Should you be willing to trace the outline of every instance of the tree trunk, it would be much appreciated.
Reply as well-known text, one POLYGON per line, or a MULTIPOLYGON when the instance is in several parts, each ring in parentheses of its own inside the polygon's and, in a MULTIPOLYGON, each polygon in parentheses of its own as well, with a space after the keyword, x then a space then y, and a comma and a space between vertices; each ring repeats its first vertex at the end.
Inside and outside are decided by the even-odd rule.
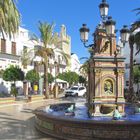
POLYGON ((48 62, 47 60, 45 64, 44 62, 44 88, 45 90, 44 95, 46 99, 49 99, 49 94, 48 81, 48 62))
POLYGON ((132 102, 132 99, 134 95, 133 83, 134 79, 133 81, 134 78, 133 73, 133 53, 134 49, 132 44, 130 44, 130 69, 129 73, 130 71, 129 78, 129 94, 128 101, 132 102))

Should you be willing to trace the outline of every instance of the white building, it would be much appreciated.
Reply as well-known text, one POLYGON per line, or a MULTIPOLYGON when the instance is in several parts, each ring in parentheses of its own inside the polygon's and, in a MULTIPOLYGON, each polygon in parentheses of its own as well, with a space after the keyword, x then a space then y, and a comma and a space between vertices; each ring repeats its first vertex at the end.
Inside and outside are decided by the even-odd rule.
POLYGON ((76 54, 72 53, 71 56, 71 69, 70 70, 77 73, 78 74, 80 74, 80 66, 81 66, 78 56, 76 54))
MULTIPOLYGON (((126 59, 125 60, 125 85, 124 85, 127 90, 129 87, 129 73, 130 67, 129 69, 130 65, 130 50, 129 43, 126 43, 124 48, 123 45, 119 39, 119 42, 118 43, 121 48, 121 53, 123 54, 126 59)), ((134 45, 134 50, 133 59, 137 62, 135 63, 140 63, 140 54, 135 55, 137 51, 135 46, 134 45)), ((135 84, 134 86, 134 90, 136 91, 137 90, 137 86, 135 84)), ((136 32, 139 31, 138 29, 136 32)))
MULTIPOLYGON (((27 69, 23 69, 22 63, 21 60, 21 56, 25 47, 28 51, 28 49, 32 49, 34 48, 34 44, 29 38, 29 31, 23 28, 19 27, 19 31, 18 32, 13 38, 9 39, 9 37, 5 35, 3 39, 2 33, 0 36, 0 70, 4 70, 10 66, 11 65, 16 65, 20 67, 25 73, 29 70, 33 68, 34 67, 29 65, 28 64, 27 69)), ((10 90, 11 83, 9 82, 4 81, 1 77, 0 79, 0 92, 9 92, 10 90)), ((17 87, 21 88, 23 87, 23 83, 21 82, 16 82, 17 87)), ((33 56, 33 53, 31 53, 30 56, 33 56)))
MULTIPOLYGON (((30 40, 30 32, 27 30, 23 28, 19 27, 19 31, 18 32, 14 37, 14 38, 9 39, 5 34, 4 39, 3 38, 2 34, 0 34, 0 70, 4 70, 11 65, 16 65, 20 67, 24 72, 26 75, 27 71, 28 71, 34 68, 34 63, 31 63, 31 61, 27 61, 26 66, 24 63, 24 66, 22 65, 24 53, 30 52, 29 53, 30 60, 33 60, 34 54, 34 50, 35 46, 40 44, 41 42, 38 43, 30 40)), ((55 78, 56 74, 58 74, 64 72, 66 69, 66 61, 61 52, 63 51, 64 52, 69 55, 71 51, 71 39, 66 33, 66 28, 63 24, 61 27, 61 31, 59 37, 59 41, 58 46, 51 45, 52 48, 56 48, 58 49, 54 49, 54 57, 50 58, 49 61, 49 70, 48 70, 55 78), (55 67, 54 62, 57 62, 57 64, 55 67)), ((11 85, 11 82, 7 82, 0 78, 0 92, 4 92, 9 93, 11 85)), ((16 86, 21 89, 23 89, 23 82, 16 82, 16 86)), ((44 69, 40 68, 39 71, 42 76, 43 74, 43 70, 44 69)), ((23 92, 23 90, 20 91, 23 92)))

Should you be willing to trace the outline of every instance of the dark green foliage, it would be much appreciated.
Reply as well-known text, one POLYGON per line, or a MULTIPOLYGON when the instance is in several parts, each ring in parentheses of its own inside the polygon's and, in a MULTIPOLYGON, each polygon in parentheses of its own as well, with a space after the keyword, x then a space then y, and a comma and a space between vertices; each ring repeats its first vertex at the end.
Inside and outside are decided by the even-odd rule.
POLYGON ((138 84, 140 81, 140 67, 138 66, 134 66, 133 72, 134 76, 134 83, 138 84))
MULTIPOLYGON (((53 78, 52 74, 48 73, 48 83, 51 84, 54 80, 54 76, 53 78)), ((44 78, 44 75, 41 77, 44 78)))
POLYGON ((86 78, 84 78, 84 77, 80 75, 79 78, 79 83, 81 83, 85 84, 86 82, 86 78))
POLYGON ((54 76, 53 78, 52 74, 48 73, 48 83, 52 83, 54 80, 54 76))
POLYGON ((17 66, 15 66, 11 65, 10 67, 5 70, 3 74, 3 78, 5 81, 9 81, 13 82, 18 81, 23 81, 24 79, 24 72, 17 66))
POLYGON ((65 72, 58 75, 58 79, 59 78, 68 82, 70 85, 78 83, 79 79, 79 75, 77 73, 73 72, 68 71, 70 72, 65 72))
POLYGON ((140 66, 134 66, 133 71, 134 78, 134 82, 137 86, 137 89, 136 96, 138 100, 140 99, 139 88, 140 78, 140 66), (138 98, 139 98, 139 99, 138 99, 138 98))
POLYGON ((139 54, 140 50, 140 32, 137 32, 135 35, 135 39, 136 49, 137 51, 135 55, 139 54))
POLYGON ((39 73, 34 70, 31 70, 27 72, 25 79, 31 82, 32 83, 38 82, 39 78, 39 73))

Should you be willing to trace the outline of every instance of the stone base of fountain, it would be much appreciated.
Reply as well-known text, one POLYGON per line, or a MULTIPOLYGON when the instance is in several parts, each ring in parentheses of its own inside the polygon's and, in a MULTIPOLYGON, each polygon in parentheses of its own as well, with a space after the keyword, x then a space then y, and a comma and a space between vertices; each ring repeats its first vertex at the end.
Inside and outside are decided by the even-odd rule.
MULTIPOLYGON (((77 118, 75 117, 79 114, 76 111, 79 109, 76 109, 75 114, 75 116, 65 116, 62 109, 60 112, 60 116, 58 112, 47 112, 43 111, 49 109, 49 107, 42 107, 35 110, 35 112, 36 128, 40 131, 42 132, 61 139, 68 140, 79 140, 77 139, 84 140, 140 140, 140 114, 135 122, 133 119, 133 115, 132 117, 132 121, 128 119, 116 120, 118 121, 111 119, 113 118, 107 119, 109 118, 106 119, 98 117, 88 118, 84 116, 83 115, 83 119, 81 116, 77 118)), ((65 106, 64 104, 61 106, 65 106)), ((53 105, 56 106, 58 105, 53 105)))
POLYGON ((65 116, 74 116, 76 114, 73 112, 65 112, 65 116))

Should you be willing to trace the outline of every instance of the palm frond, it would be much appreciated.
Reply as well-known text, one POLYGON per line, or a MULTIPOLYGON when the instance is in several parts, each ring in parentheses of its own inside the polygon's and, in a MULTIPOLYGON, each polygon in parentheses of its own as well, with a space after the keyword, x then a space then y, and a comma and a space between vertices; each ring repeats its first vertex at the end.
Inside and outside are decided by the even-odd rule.
POLYGON ((39 26, 40 36, 44 45, 44 47, 48 47, 46 46, 49 45, 53 44, 53 37, 54 23, 50 24, 46 23, 48 22, 43 22, 39 21, 39 26))
POLYGON ((21 61, 23 66, 25 66, 31 64, 33 58, 31 57, 32 55, 31 54, 34 50, 35 49, 26 50, 28 49, 24 50, 21 52, 21 61))
POLYGON ((138 51, 134 54, 137 55, 140 51, 140 32, 137 32, 134 36, 134 41, 136 45, 136 49, 138 51))
POLYGON ((14 32, 15 34, 18 30, 20 22, 20 16, 19 12, 17 8, 14 0, 1 0, 0 5, 0 31, 4 31, 8 36, 9 34, 10 39, 14 34, 14 32))
POLYGON ((135 54, 135 56, 139 54, 140 53, 140 49, 139 48, 135 54))
POLYGON ((135 14, 138 15, 140 14, 140 8, 137 8, 131 11, 139 11, 135 14))
POLYGON ((133 33, 136 29, 140 28, 140 19, 138 19, 138 20, 134 22, 131 26, 131 30, 133 33))
POLYGON ((60 52, 62 56, 63 56, 65 60, 67 65, 70 66, 70 55, 69 55, 62 51, 57 51, 60 52))
POLYGON ((80 71, 81 70, 86 73, 88 73, 89 67, 89 60, 88 60, 80 67, 80 71))

